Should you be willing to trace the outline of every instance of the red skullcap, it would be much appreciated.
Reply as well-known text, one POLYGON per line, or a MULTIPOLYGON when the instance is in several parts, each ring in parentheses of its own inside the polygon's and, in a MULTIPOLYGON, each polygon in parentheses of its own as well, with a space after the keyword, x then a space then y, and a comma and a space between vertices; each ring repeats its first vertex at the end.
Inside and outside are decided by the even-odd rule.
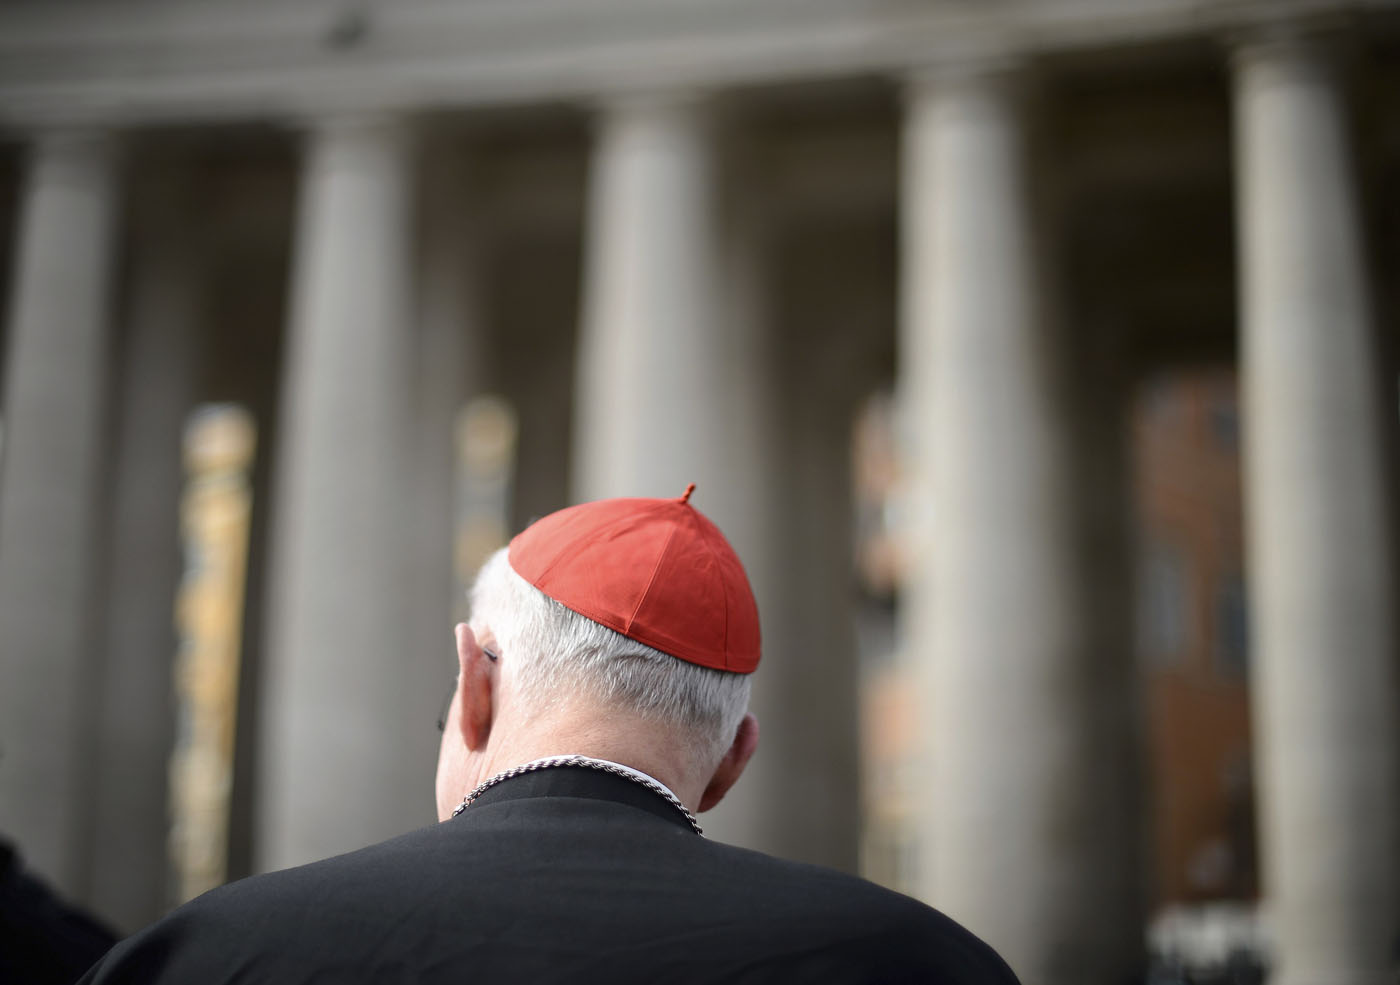
POLYGON ((756 669, 761 651, 757 606, 740 560, 717 527, 688 503, 694 484, 678 499, 623 498, 598 501, 566 508, 538 520, 512 539, 507 556, 514 570, 543 593, 572 610, 627 637, 688 662, 719 670, 748 673, 756 669))

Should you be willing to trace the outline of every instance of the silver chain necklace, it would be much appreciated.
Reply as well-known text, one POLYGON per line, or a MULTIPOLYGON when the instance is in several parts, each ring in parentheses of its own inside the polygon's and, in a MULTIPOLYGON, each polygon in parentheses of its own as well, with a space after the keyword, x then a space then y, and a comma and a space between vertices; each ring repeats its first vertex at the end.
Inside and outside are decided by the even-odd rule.
POLYGON ((487 790, 508 779, 544 769, 565 766, 584 767, 620 777, 640 785, 661 797, 681 812, 697 835, 703 834, 703 830, 695 817, 678 798, 660 784, 655 781, 620 768, 613 764, 579 755, 568 755, 545 758, 511 768, 495 775, 482 783, 465 796, 462 802, 453 812, 452 817, 457 817, 487 790))

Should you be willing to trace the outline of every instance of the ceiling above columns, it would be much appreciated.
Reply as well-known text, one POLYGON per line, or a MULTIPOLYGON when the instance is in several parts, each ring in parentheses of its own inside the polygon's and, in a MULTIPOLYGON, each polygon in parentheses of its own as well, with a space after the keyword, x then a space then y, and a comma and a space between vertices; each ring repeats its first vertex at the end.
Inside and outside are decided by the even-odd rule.
POLYGON ((1061 54, 1206 35, 1228 36, 1266 18, 1338 14, 1365 21, 1400 17, 1400 0, 1008 0, 984 4, 935 0, 482 0, 476 2, 336 0, 187 0, 27 1, 0 6, 0 126, 99 121, 116 124, 291 118, 344 106, 392 109, 434 109, 586 99, 619 91, 683 85, 742 86, 867 74, 899 74, 952 53, 989 50, 1061 54))

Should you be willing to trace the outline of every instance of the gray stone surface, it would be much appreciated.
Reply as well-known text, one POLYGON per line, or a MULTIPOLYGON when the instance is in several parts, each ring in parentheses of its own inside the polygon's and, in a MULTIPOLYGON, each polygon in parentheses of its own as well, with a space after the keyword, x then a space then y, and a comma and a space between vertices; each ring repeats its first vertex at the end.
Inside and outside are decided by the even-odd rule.
POLYGON ((175 596, 184 563, 180 534, 183 429, 197 393, 197 371, 206 328, 202 315, 204 272, 196 232, 184 223, 191 203, 187 185, 167 177, 159 185, 148 231, 138 243, 112 431, 114 461, 107 498, 109 525, 100 608, 101 636, 95 649, 103 664, 98 748, 94 756, 90 808, 85 815, 93 842, 91 904, 123 931, 132 932, 162 914, 169 902, 169 772, 176 722, 172 669, 176 651, 175 596))
POLYGON ((599 115, 591 177, 577 383, 572 486, 579 501, 613 495, 679 496, 691 480, 707 489, 723 476, 724 436, 712 413, 724 394, 725 348, 716 320, 715 162, 706 109, 687 94, 622 99, 599 115))
POLYGON ((1383 463, 1394 441, 1393 379, 1381 386, 1342 80, 1321 40, 1285 38, 1248 45, 1235 55, 1238 212, 1241 242, 1245 480, 1254 641, 1252 675, 1264 891, 1273 920, 1275 981, 1287 985, 1376 985, 1393 980, 1400 913, 1400 689, 1396 664, 1393 500, 1383 463))
MULTIPOLYGON (((0 73, 0 122, 40 120, 57 111, 73 118, 165 123, 295 116, 309 107, 372 106, 386 110, 535 104, 658 87, 785 84, 913 70, 933 57, 994 44, 1031 44, 1039 51, 1064 57, 1108 48, 1220 37, 1278 12, 1279 0, 1016 0, 983 5, 941 0, 872 3, 868 0, 688 0, 658 5, 654 0, 550 0, 522 3, 410 0, 346 10, 320 0, 263 3, 108 0, 102 3, 19 3, 0 6, 0 56, 16 53, 0 73), (159 53, 161 73, 151 74, 151 52, 159 53)), ((1287 0, 1288 14, 1338 11, 1379 21, 1395 10, 1395 0, 1287 0)))
POLYGON ((97 548, 113 237, 119 187, 109 140, 99 134, 66 132, 43 135, 34 143, 22 194, 5 385, 3 470, 0 474, 0 827, 38 872, 69 894, 85 893, 89 876, 82 814, 90 808, 90 765, 100 678, 92 650, 92 561, 97 548))
POLYGON ((1097 678, 1101 660, 1126 660, 1126 654, 1096 652, 1090 576, 1081 565, 1074 509, 1074 420, 1051 300, 1042 283, 1041 214, 1031 191, 1032 144, 1024 78, 1007 66, 988 63, 941 71, 914 81, 908 95, 904 168, 904 304, 902 387, 913 454, 911 572, 904 597, 906 659, 914 666, 924 724, 915 811, 922 897, 985 937, 1029 983, 1110 983, 1130 975, 1141 952, 1140 909, 1110 877, 1137 830, 1116 810, 1122 779, 1105 754, 1129 739, 1102 710, 1121 696, 1097 678))
POLYGON ((308 135, 301 194, 274 514, 274 557, 265 676, 258 865, 275 869, 364 845, 431 821, 435 736, 431 721, 414 718, 420 680, 441 681, 441 653, 418 653, 404 646, 405 467, 409 460, 402 434, 414 335, 409 314, 410 156, 408 134, 393 120, 372 117, 331 119, 308 135))

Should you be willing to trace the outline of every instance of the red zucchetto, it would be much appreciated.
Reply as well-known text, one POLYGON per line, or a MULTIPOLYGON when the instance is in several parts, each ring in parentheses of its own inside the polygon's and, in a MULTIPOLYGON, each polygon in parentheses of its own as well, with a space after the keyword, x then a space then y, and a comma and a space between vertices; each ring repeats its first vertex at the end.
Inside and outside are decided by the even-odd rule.
POLYGON ((753 672, 760 659, 760 630, 756 603, 740 560, 719 529, 689 503, 693 483, 679 499, 623 498, 597 501, 565 508, 535 522, 511 540, 507 557, 513 569, 530 584, 568 608, 627 637, 688 662, 715 669, 741 673, 753 672))

